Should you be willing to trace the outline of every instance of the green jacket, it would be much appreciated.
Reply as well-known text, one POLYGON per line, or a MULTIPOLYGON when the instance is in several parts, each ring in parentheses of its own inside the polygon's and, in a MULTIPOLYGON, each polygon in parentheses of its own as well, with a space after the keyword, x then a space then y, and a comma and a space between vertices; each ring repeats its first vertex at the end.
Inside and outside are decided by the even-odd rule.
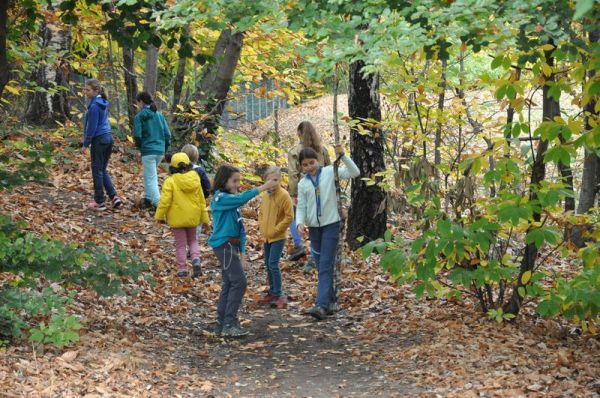
POLYGON ((137 148, 140 149, 142 156, 151 155, 164 155, 170 145, 171 135, 166 121, 163 115, 159 112, 152 111, 149 106, 145 106, 142 110, 136 114, 134 121, 134 138, 137 148))

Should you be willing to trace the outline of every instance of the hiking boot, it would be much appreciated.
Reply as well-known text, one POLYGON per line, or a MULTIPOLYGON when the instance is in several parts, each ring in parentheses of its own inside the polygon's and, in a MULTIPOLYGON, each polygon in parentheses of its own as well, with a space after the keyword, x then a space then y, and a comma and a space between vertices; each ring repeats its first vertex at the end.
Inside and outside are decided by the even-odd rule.
POLYGON ((288 256, 288 260, 291 261, 296 261, 305 256, 305 250, 303 245, 299 245, 301 246, 296 246, 294 247, 294 251, 288 256))
POLYGON ((284 309, 287 307, 287 301, 285 297, 284 296, 280 296, 278 297, 274 297, 272 301, 270 303, 271 308, 284 309))
POLYGON ((257 301, 261 305, 270 305, 273 301, 273 300, 277 298, 277 297, 267 293, 267 294, 257 301))
POLYGON ((243 337, 249 334, 249 331, 239 326, 225 326, 222 330, 221 336, 222 335, 223 337, 227 337, 236 338, 243 337))
POLYGON ((188 277, 189 273, 187 269, 180 269, 177 274, 178 277, 183 277, 181 278, 188 277))
POLYGON ((304 274, 310 273, 310 271, 317 268, 315 262, 311 259, 307 261, 302 270, 304 274))
POLYGON ((119 197, 115 195, 112 199, 112 207, 116 209, 120 207, 123 203, 119 197))
POLYGON ((93 201, 88 204, 88 208, 95 211, 105 211, 106 209, 106 207, 104 203, 98 204, 97 202, 93 201))
POLYGON ((197 258, 193 260, 192 259, 193 277, 196 278, 201 277, 202 273, 200 262, 200 259, 197 259, 197 258))
POLYGON ((327 316, 326 310, 323 308, 319 306, 315 306, 308 311, 308 314, 315 318, 315 319, 320 321, 321 320, 325 319, 327 316))
POLYGON ((337 302, 332 302, 328 307, 326 310, 326 314, 328 315, 332 315, 336 312, 339 311, 339 306, 337 302))

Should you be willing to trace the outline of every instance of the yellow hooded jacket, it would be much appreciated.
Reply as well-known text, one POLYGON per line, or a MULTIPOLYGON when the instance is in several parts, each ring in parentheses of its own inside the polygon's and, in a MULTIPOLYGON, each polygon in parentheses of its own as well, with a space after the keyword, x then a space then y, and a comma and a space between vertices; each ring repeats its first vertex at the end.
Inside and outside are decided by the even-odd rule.
POLYGON ((200 224, 208 224, 209 220, 206 203, 201 187, 200 177, 196 171, 192 170, 185 173, 178 173, 168 177, 165 181, 163 185, 160 201, 157 208, 155 216, 155 220, 162 220, 166 217, 168 225, 173 228, 188 227, 194 227, 200 224))
POLYGON ((294 217, 293 206, 290 196, 287 191, 280 187, 278 187, 270 193, 267 191, 261 193, 261 205, 259 215, 259 228, 264 240, 269 243, 287 238, 287 231, 294 217))

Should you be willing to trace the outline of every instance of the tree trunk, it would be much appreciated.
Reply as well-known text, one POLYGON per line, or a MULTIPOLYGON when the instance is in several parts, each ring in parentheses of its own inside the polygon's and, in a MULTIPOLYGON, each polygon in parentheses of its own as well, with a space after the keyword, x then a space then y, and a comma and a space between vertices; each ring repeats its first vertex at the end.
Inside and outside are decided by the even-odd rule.
MULTIPOLYGON (((442 61, 442 66, 441 75, 442 81, 439 86, 441 90, 438 97, 438 106, 437 125, 435 134, 434 149, 434 164, 437 166, 441 164, 441 154, 440 147, 442 143, 442 122, 441 120, 444 109, 444 104, 446 87, 447 85, 446 76, 447 60, 443 59, 442 61)), ((439 170, 436 169, 436 179, 439 180, 439 170)))
POLYGON ((8 17, 9 0, 1 0, 0 3, 0 98, 1 100, 4 90, 5 86, 8 84, 10 71, 10 66, 8 62, 7 45, 8 17))
POLYGON ((175 127, 173 136, 174 148, 190 141, 194 133, 199 143, 200 158, 208 168, 212 160, 212 148, 214 144, 214 137, 217 133, 217 129, 220 123, 220 118, 225 108, 227 97, 239 59, 243 43, 243 32, 233 33, 231 29, 225 29, 221 33, 213 52, 213 63, 209 64, 200 82, 196 87, 195 100, 199 104, 202 118, 177 118, 174 122, 175 127))
MULTIPOLYGON (((364 129, 370 131, 370 134, 361 135, 356 127, 351 129, 351 156, 359 168, 362 177, 370 177, 380 180, 380 178, 373 177, 374 174, 385 170, 383 137, 380 127, 364 121, 368 118, 378 122, 381 121, 381 115, 379 93, 379 75, 362 75, 362 69, 365 63, 359 60, 351 63, 349 73, 349 85, 348 102, 349 116, 355 120, 360 120, 364 129)), ((384 190, 377 184, 369 186, 359 178, 352 180, 351 199, 348 220, 347 242, 352 249, 358 248, 362 244, 356 239, 362 236, 368 241, 383 237, 386 228, 387 214, 385 203, 386 196, 384 190)))
MULTIPOLYGON (((533 271, 538 253, 538 250, 534 242, 525 246, 524 254, 521 262, 519 275, 514 287, 510 298, 504 307, 504 312, 518 315, 522 302, 522 298, 517 290, 525 285, 522 281, 523 274, 528 271, 533 271)), ((538 186, 545 178, 546 168, 544 160, 544 155, 548 147, 548 141, 540 139, 535 158, 532 166, 530 190, 530 202, 537 200, 537 194, 534 188, 538 186)), ((555 79, 554 73, 547 78, 543 88, 543 121, 551 121, 555 117, 560 115, 560 104, 548 95, 549 89, 552 87, 547 83, 553 83, 555 79)), ((554 60, 551 51, 545 51, 546 62, 550 67, 554 67, 554 60)), ((541 220, 541 209, 533 211, 533 218, 536 223, 541 220)))
MULTIPOLYGON (((173 92, 173 101, 171 109, 172 113, 178 112, 178 106, 181 100, 181 95, 184 82, 185 73, 187 58, 181 56, 178 62, 178 67, 177 72, 175 78, 173 92)), ((186 25, 184 29, 184 34, 189 37, 189 32, 190 30, 189 25, 186 25)))
MULTIPOLYGON (((593 152, 586 152, 584 159, 583 172, 577 210, 577 214, 585 214, 593 207, 600 192, 600 157, 593 152)), ((586 126, 585 127, 586 131, 592 130, 591 120, 598 117, 598 113, 595 108, 597 102, 594 96, 585 107, 586 114, 585 117, 586 126)), ((584 238, 581 229, 576 227, 572 232, 572 241, 579 247, 585 246, 584 238)), ((600 30, 595 30, 589 34, 590 45, 597 43, 600 36, 600 30)), ((593 79, 596 73, 592 67, 588 73, 589 79, 593 79)))
POLYGON ((135 99, 138 93, 137 77, 135 73, 134 60, 134 50, 130 48, 123 48, 123 60, 124 78, 127 96, 127 109, 129 120, 129 127, 133 130, 134 119, 137 112, 135 105, 135 99))
POLYGON ((147 92, 154 98, 157 90, 158 70, 158 48, 152 45, 148 45, 146 52, 146 64, 143 90, 147 92))
MULTIPOLYGON (((38 36, 41 55, 39 67, 35 70, 31 79, 38 86, 44 90, 28 92, 25 116, 25 120, 31 124, 51 126, 58 122, 63 122, 70 118, 70 109, 68 99, 69 74, 70 68, 68 60, 71 44, 71 37, 70 30, 57 19, 42 22, 38 36)), ((55 1, 53 6, 50 2, 46 7, 46 11, 52 12, 60 6, 61 1, 55 1)))

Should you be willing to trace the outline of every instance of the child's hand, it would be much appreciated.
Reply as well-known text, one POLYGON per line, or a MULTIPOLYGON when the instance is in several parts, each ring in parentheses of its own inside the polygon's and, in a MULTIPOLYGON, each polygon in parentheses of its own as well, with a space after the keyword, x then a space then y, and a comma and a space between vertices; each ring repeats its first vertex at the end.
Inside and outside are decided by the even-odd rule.
POLYGON ((297 226, 298 231, 301 236, 305 235, 306 231, 306 226, 301 224, 297 226))
POLYGON ((335 152, 337 156, 338 157, 343 156, 345 152, 344 149, 343 145, 339 144, 335 146, 335 152))
POLYGON ((278 185, 279 181, 278 179, 274 179, 270 178, 270 179, 266 181, 263 185, 258 188, 262 191, 275 188, 278 185))

